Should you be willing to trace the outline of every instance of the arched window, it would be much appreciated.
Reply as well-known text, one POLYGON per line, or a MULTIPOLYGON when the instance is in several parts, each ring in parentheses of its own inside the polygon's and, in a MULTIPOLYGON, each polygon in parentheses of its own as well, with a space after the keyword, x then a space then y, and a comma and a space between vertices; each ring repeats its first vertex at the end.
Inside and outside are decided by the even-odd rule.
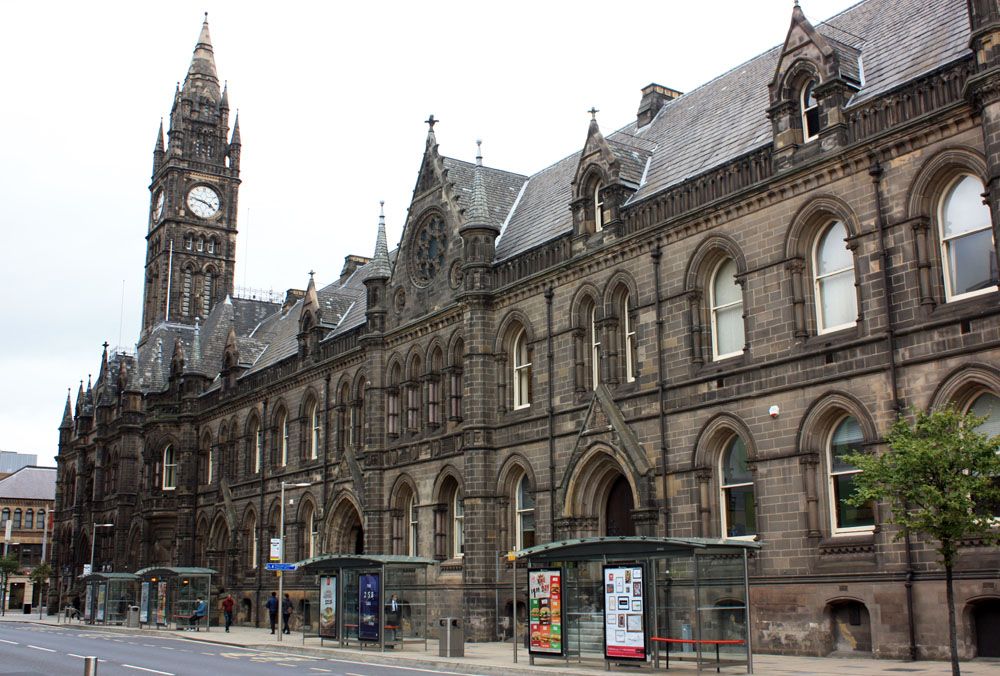
POLYGON ((248 440, 250 447, 250 460, 252 473, 260 473, 263 459, 263 435, 258 420, 255 418, 252 422, 249 429, 248 440))
POLYGON ((535 503, 534 494, 530 487, 529 478, 525 473, 518 482, 514 498, 515 530, 515 550, 521 550, 535 545, 535 503))
POLYGON ((450 407, 449 418, 454 421, 460 421, 462 418, 462 403, 464 382, 463 375, 464 342, 460 339, 456 342, 452 352, 452 362, 450 366, 450 385, 449 389, 450 407))
POLYGON ((363 376, 357 385, 355 400, 352 402, 351 411, 351 445, 357 448, 362 448, 366 442, 364 437, 365 431, 366 399, 366 384, 363 376))
POLYGON ((191 312, 192 291, 193 281, 193 271, 189 268, 185 268, 182 273, 182 286, 181 311, 183 316, 190 316, 191 312))
POLYGON ((941 202, 939 217, 944 277, 947 301, 963 298, 995 290, 998 283, 997 263, 993 240, 992 224, 990 208, 982 202, 982 194, 986 191, 978 177, 966 174, 955 179, 946 192, 941 202))
POLYGON ((44 510, 38 510, 36 522, 36 529, 46 529, 45 520, 45 516, 46 514, 44 510))
POLYGON ((861 471, 846 462, 843 456, 861 450, 864 439, 861 427, 855 417, 847 416, 836 425, 831 433, 827 447, 830 485, 829 490, 833 533, 838 534, 872 530, 874 526, 874 515, 872 503, 857 507, 847 504, 846 500, 853 494, 855 487, 855 476, 861 471))
POLYGON ((462 500, 462 491, 455 477, 448 476, 443 482, 440 491, 439 504, 434 513, 435 555, 438 559, 458 558, 464 555, 464 508, 462 500))
POLYGON ((604 202, 601 193, 601 183, 595 180, 593 192, 595 232, 599 232, 603 229, 604 221, 604 202))
POLYGON ((597 311, 596 305, 591 307, 589 315, 588 336, 588 340, 590 348, 590 380, 592 389, 596 389, 600 382, 600 337, 597 322, 597 311))
POLYGON ((416 433, 420 428, 420 379, 421 363, 419 357, 414 357, 411 362, 405 385, 406 394, 407 418, 407 430, 411 433, 416 433))
POLYGON ((409 556, 417 556, 417 550, 419 527, 418 515, 415 495, 411 493, 404 505, 404 517, 407 521, 408 532, 407 536, 406 551, 409 556))
POLYGON ((531 389, 532 385, 530 353, 526 331, 522 327, 512 343, 513 383, 513 409, 527 408, 531 403, 532 393, 531 389))
POLYGON ((216 253, 217 243, 216 239, 213 236, 208 242, 208 253, 212 254, 216 253))
POLYGON ((435 347, 430 357, 429 370, 427 377, 427 407, 428 425, 436 427, 441 423, 441 373, 443 366, 443 355, 440 348, 435 347))
POLYGON ((201 459, 201 480, 203 484, 210 484, 214 477, 214 470, 213 466, 214 460, 214 448, 211 441, 211 437, 206 434, 202 440, 200 455, 201 459))
POLYGON ((619 310, 621 321, 622 350, 624 354, 624 374, 626 382, 634 382, 636 375, 637 345, 635 327, 633 326, 631 298, 630 293, 626 292, 621 295, 619 310))
POLYGON ((162 486, 163 490, 175 490, 177 483, 177 463, 175 451, 172 444, 168 444, 165 448, 162 455, 162 464, 163 468, 162 481, 162 486))
POLYGON ((200 236, 197 240, 196 250, 199 252, 203 252, 204 248, 204 238, 200 236))
POLYGON ((185 235, 183 242, 185 250, 193 250, 193 236, 190 234, 185 235))
POLYGON ((338 404, 336 408, 337 424, 337 446, 338 450, 342 451, 346 448, 347 438, 347 409, 350 396, 349 385, 345 383, 341 386, 338 400, 338 404))
POLYGON ((711 327, 713 342, 713 358, 717 360, 742 354, 745 343, 745 337, 743 320, 742 289, 736 280, 737 270, 736 262, 728 257, 719 263, 712 278, 710 289, 711 327))
POLYGON ((22 526, 22 511, 19 507, 14 510, 12 529, 20 529, 22 526))
POLYGON ((34 526, 34 514, 33 509, 26 509, 24 524, 24 529, 32 529, 34 526))
MULTIPOLYGON (((1000 435, 1000 397, 991 392, 984 392, 975 397, 968 411, 979 417, 987 419, 976 428, 977 432, 991 437, 1000 435)), ((1000 519, 1000 503, 985 505, 982 511, 990 513, 995 518, 1000 519)), ((1000 477, 995 477, 994 482, 1000 482, 1000 477)), ((1000 449, 996 449, 999 454, 1000 449)))
POLYGON ((721 524, 724 537, 742 537, 755 535, 757 531, 755 513, 755 499, 751 473, 747 463, 747 453, 745 443, 741 437, 734 435, 728 443, 721 457, 721 524))
POLYGON ((400 393, 399 388, 401 377, 401 369, 399 364, 395 363, 390 369, 388 381, 386 404, 386 428, 387 434, 393 437, 398 436, 399 432, 400 402, 400 393))
POLYGON ((317 526, 314 505, 310 502, 304 506, 302 521, 303 532, 301 558, 305 559, 318 555, 317 540, 317 526))
POLYGON ((456 490, 453 496, 452 501, 453 526, 452 531, 453 536, 452 540, 453 544, 453 549, 452 556, 456 558, 464 556, 464 504, 460 491, 456 490))
POLYGON ((808 142, 817 138, 820 127, 819 107, 814 95, 815 80, 811 80, 802 88, 800 96, 800 102, 801 120, 803 135, 803 141, 808 142))
POLYGON ((307 418, 310 430, 308 448, 308 458, 314 460, 318 458, 320 443, 320 434, 321 430, 320 417, 318 402, 313 399, 308 408, 307 418))
POLYGON ((288 462, 289 429, 286 411, 282 410, 279 416, 277 428, 279 452, 279 466, 286 466, 288 462))
POLYGON ((0 514, 0 523, 4 523, 10 520, 11 516, 11 510, 5 507, 0 514))
POLYGON ((813 259, 815 302, 818 332, 823 333, 839 330, 856 324, 858 315, 855 285, 853 252, 845 244, 848 234, 845 225, 840 221, 834 221, 821 232, 815 243, 813 259))
POLYGON ((247 518, 246 525, 244 530, 248 547, 247 552, 247 565, 248 569, 253 570, 257 568, 259 564, 259 538, 255 513, 250 513, 247 518))
POLYGON ((203 281, 203 299, 202 297, 203 314, 207 316, 212 307, 214 276, 212 271, 206 271, 203 281))

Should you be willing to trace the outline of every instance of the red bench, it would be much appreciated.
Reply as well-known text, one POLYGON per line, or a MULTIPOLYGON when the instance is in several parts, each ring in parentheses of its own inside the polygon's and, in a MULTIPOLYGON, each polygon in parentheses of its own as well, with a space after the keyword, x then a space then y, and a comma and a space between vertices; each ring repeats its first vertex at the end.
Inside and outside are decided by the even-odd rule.
MULTIPOLYGON (((717 673, 720 673, 720 645, 744 645, 746 640, 738 639, 704 639, 700 640, 692 639, 683 639, 659 637, 651 637, 652 642, 671 644, 714 644, 716 653, 717 673)), ((670 654, 668 649, 666 652, 666 668, 669 669, 669 664, 670 654)))

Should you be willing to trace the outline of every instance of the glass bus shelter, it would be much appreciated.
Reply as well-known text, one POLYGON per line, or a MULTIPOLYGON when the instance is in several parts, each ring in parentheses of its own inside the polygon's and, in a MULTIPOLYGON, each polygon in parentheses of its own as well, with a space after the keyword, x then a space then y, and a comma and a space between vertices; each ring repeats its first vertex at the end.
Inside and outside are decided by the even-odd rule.
MULTIPOLYGON (((752 540, 624 536, 583 538, 539 545, 515 553, 515 566, 525 566, 527 575, 513 575, 513 598, 527 598, 529 662, 544 656, 567 660, 603 659, 605 669, 614 664, 650 664, 658 669, 663 661, 668 669, 670 660, 693 660, 699 669, 744 665, 747 673, 753 673, 750 627, 748 554, 761 546, 752 540)), ((514 658, 517 662, 518 640, 515 636, 514 658)))
POLYGON ((109 572, 105 573, 94 573, 81 578, 85 588, 84 609, 84 621, 91 624, 125 624, 129 606, 135 605, 138 597, 138 578, 135 574, 122 572, 109 572))
POLYGON ((135 574, 139 580, 139 617, 140 625, 146 624, 157 627, 168 627, 172 623, 178 628, 185 628, 190 624, 189 619, 193 614, 199 597, 206 601, 209 611, 206 615, 204 625, 206 630, 210 628, 213 605, 211 591, 211 578, 217 571, 208 568, 194 567, 150 567, 139 570, 135 574))
POLYGON ((322 646, 328 639, 340 647, 355 645, 376 647, 383 652, 387 646, 402 649, 406 643, 421 643, 426 651, 429 626, 428 609, 428 568, 438 562, 434 559, 399 555, 325 554, 298 562, 297 569, 301 574, 316 574, 317 586, 305 596, 303 617, 311 617, 314 608, 317 620, 303 623, 303 644, 307 638, 319 638, 322 646))

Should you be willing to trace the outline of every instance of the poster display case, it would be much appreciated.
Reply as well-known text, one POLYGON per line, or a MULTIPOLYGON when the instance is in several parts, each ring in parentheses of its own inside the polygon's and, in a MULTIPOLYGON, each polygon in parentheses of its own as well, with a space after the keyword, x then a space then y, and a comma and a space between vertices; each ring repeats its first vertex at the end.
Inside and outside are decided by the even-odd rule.
POLYGON ((604 619, 605 635, 605 658, 645 660, 647 655, 647 635, 645 630, 644 579, 642 565, 604 565, 603 570, 605 601, 604 619))
POLYGON ((359 575, 359 610, 358 637, 360 641, 380 642, 382 624, 381 619, 381 579, 379 573, 368 573, 359 575))
POLYGON ((534 654, 562 655, 564 651, 563 635, 562 574, 561 569, 530 569, 528 573, 529 609, 529 651, 534 654))
POLYGON ((320 637, 334 639, 338 637, 337 628, 337 595, 338 591, 336 575, 320 576, 319 614, 319 626, 318 633, 320 637))

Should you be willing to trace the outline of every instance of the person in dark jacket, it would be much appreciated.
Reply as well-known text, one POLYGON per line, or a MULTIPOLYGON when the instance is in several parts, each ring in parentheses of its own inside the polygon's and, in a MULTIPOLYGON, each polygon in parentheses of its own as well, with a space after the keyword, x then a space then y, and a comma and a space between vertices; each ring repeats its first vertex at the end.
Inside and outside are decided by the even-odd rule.
POLYGON ((224 613, 225 625, 225 632, 228 633, 233 622, 233 614, 235 603, 231 593, 222 601, 222 608, 224 613))
POLYGON ((281 607, 282 613, 282 617, 283 633, 290 634, 289 625, 290 618, 293 611, 293 606, 288 593, 285 592, 281 607))
POLYGON ((272 592, 271 597, 266 601, 266 606, 269 616, 271 634, 274 634, 276 625, 278 609, 279 609, 279 603, 277 597, 276 592, 272 592))

